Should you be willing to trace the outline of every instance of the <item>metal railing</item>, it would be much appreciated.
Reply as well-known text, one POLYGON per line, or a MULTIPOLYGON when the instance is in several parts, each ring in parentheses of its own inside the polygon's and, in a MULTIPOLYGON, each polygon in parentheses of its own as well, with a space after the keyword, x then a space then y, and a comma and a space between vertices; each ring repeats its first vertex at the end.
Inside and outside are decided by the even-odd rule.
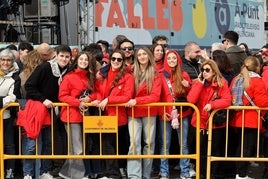
MULTIPOLYGON (((261 126, 262 119, 260 110, 261 111, 267 111, 268 109, 268 108, 261 108, 254 106, 231 106, 227 108, 226 109, 227 116, 226 121, 226 126, 224 127, 225 133, 225 140, 223 141, 225 145, 224 152, 225 153, 221 156, 216 156, 212 154, 212 146, 214 141, 213 140, 213 117, 218 110, 213 110, 209 118, 208 129, 208 141, 207 162, 207 178, 210 179, 211 177, 211 166, 213 162, 218 162, 229 161, 233 162, 246 161, 267 162, 268 160, 268 159, 260 155, 261 148, 260 144, 261 140, 261 134, 262 130, 261 126), (234 153, 230 153, 231 147, 229 147, 229 142, 233 139, 229 137, 237 137, 235 136, 230 136, 230 133, 231 129, 239 129, 236 127, 232 127, 229 125, 230 121, 233 116, 229 116, 230 110, 233 110, 241 112, 242 116, 241 128, 241 138, 239 135, 238 142, 240 142, 240 146, 243 146, 244 146, 245 129, 245 111, 248 110, 252 110, 257 112, 258 116, 257 130, 256 143, 256 153, 250 157, 245 157, 243 153, 244 153, 244 149, 245 148, 241 147, 239 154, 236 151, 235 155, 234 153)), ((251 119, 254 120, 256 119, 251 119)))
MULTIPOLYGON (((152 103, 144 105, 136 105, 139 106, 147 106, 147 109, 154 108, 163 108, 165 112, 168 106, 178 106, 178 113, 182 114, 182 107, 188 106, 194 111, 197 119, 196 138, 196 146, 195 153, 191 154, 182 154, 182 146, 181 144, 177 154, 155 154, 151 153, 140 155, 136 154, 128 155, 120 155, 118 151, 118 132, 117 125, 118 107, 126 106, 123 104, 107 105, 116 107, 116 116, 102 116, 99 109, 98 115, 92 116, 87 116, 83 114, 83 148, 84 146, 83 154, 79 155, 70 154, 70 135, 69 123, 67 123, 67 155, 55 154, 55 145, 54 122, 54 118, 53 111, 54 110, 50 109, 51 121, 52 155, 42 155, 38 154, 38 143, 36 138, 36 148, 35 155, 22 155, 22 131, 20 126, 18 139, 19 143, 18 147, 18 153, 14 155, 5 154, 4 149, 4 130, 3 121, 2 117, 5 110, 10 107, 15 107, 20 108, 19 103, 12 103, 5 107, 0 110, 0 147, 0 178, 4 178, 4 160, 41 159, 105 159, 143 159, 147 158, 158 159, 164 158, 173 159, 187 158, 192 159, 196 161, 196 178, 200 178, 200 171, 199 173, 200 163, 199 159, 200 153, 199 154, 200 148, 200 114, 198 108, 194 105, 190 103, 152 103), (106 155, 101 152, 102 150, 102 133, 116 133, 116 151, 114 155, 106 155), (86 154, 86 135, 89 133, 100 133, 100 154, 96 155, 86 154)), ((58 107, 62 106, 67 107, 67 111, 69 111, 69 105, 65 103, 54 103, 54 106, 58 107)), ((180 116, 179 121, 183 120, 182 115, 180 116)), ((148 112, 148 118, 150 118, 150 112, 148 112)), ((86 104, 91 107, 91 103, 86 104)), ((166 135, 166 130, 164 130, 164 135, 166 135)), ((165 116, 163 120, 167 120, 165 116)), ((164 147, 166 143, 164 140, 164 147)), ((148 139, 151 140, 156 140, 154 139, 148 139)))

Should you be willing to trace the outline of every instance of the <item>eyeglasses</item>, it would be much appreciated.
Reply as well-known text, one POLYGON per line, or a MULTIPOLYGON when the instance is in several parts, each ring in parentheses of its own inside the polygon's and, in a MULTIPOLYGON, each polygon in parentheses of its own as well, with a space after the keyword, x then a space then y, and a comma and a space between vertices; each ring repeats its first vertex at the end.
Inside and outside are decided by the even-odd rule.
POLYGON ((223 45, 226 40, 225 38, 223 41, 222 39, 222 43, 223 45))
POLYGON ((124 47, 120 49, 124 51, 129 50, 129 51, 133 50, 133 47, 132 47, 128 46, 130 47, 124 47))
POLYGON ((209 68, 202 68, 201 71, 202 72, 206 71, 204 72, 209 73, 211 69, 209 68))
POLYGON ((117 60, 117 62, 122 62, 124 60, 121 58, 111 57, 111 61, 113 61, 117 60))
POLYGON ((0 59, 1 62, 5 62, 10 63, 12 62, 12 59, 2 59, 4 58, 0 59))

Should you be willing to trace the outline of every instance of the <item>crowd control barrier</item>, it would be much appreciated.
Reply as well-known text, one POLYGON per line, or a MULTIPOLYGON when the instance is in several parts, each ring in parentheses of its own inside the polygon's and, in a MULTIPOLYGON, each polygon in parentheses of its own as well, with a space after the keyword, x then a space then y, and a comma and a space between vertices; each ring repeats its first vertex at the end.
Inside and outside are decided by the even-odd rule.
MULTIPOLYGON (((267 158, 262 155, 262 147, 261 142, 262 134, 267 130, 262 127, 263 120, 262 116, 268 108, 261 108, 254 106, 231 106, 226 109, 227 116, 226 121, 226 125, 223 127, 225 132, 225 137, 221 141, 224 146, 223 152, 220 156, 213 153, 213 143, 218 141, 213 141, 213 126, 213 122, 213 118, 215 114, 219 110, 213 110, 211 113, 208 124, 208 140, 207 163, 207 179, 213 178, 212 173, 212 168, 214 163, 214 166, 217 161, 218 163, 231 162, 226 165, 231 164, 235 168, 235 162, 251 161, 262 162, 268 162, 267 158), (257 124, 258 128, 256 138, 255 137, 256 145, 253 154, 249 157, 244 156, 244 148, 242 147, 240 150, 235 150, 233 144, 237 145, 237 144, 241 143, 239 144, 244 147, 245 139, 245 130, 249 129, 244 126, 245 122, 245 111, 252 110, 258 114, 258 120, 257 124), (238 112, 242 112, 242 124, 241 128, 238 128, 230 126, 230 121, 235 114, 231 111, 238 112), (238 135, 233 135, 235 130, 235 134, 240 134, 238 135)), ((251 120, 256 120, 255 118, 251 120)))
MULTIPOLYGON (((70 136, 69 123, 67 123, 67 150, 67 154, 63 154, 57 153, 57 149, 62 146, 55 144, 55 136, 56 138, 54 127, 55 129, 55 120, 56 120, 54 108, 50 109, 51 119, 51 128, 52 144, 51 142, 52 151, 51 155, 39 155, 38 150, 39 146, 36 140, 36 148, 35 155, 22 155, 22 131, 21 127, 18 127, 18 136, 16 136, 18 139, 18 146, 16 146, 18 152, 14 155, 5 154, 4 149, 4 133, 3 118, 2 118, 4 111, 12 107, 20 108, 19 103, 12 103, 5 107, 0 110, 0 133, 1 131, 0 138, 0 178, 4 178, 5 169, 4 165, 6 160, 38 159, 51 159, 55 160, 62 159, 148 159, 146 158, 159 159, 163 158, 174 159, 187 158, 192 159, 196 161, 196 178, 200 178, 200 170, 199 172, 200 164, 199 158, 200 144, 200 128, 199 130, 200 114, 198 108, 194 105, 190 103, 154 103, 143 105, 136 105, 139 106, 144 106, 148 109, 153 108, 162 108, 165 110, 171 106, 177 106, 180 116, 182 116, 182 107, 188 106, 195 112, 197 120, 196 137, 196 144, 195 153, 191 154, 182 154, 182 147, 180 146, 176 154, 162 154, 164 155, 150 153, 141 155, 136 154, 128 155, 119 155, 118 148, 118 133, 117 122, 119 114, 118 107, 123 107, 126 105, 124 104, 107 105, 110 106, 116 107, 116 115, 112 116, 102 115, 102 111, 98 108, 95 115, 88 116, 83 112, 83 145, 84 149, 82 154, 78 155, 70 154, 70 136), (102 153, 102 139, 101 135, 105 133, 114 133, 116 136, 116 145, 115 154, 111 155, 106 155, 102 153), (92 133, 98 133, 100 142, 100 151, 99 155, 90 155, 86 153, 86 148, 87 144, 86 140, 86 136, 92 133)), ((54 107, 66 107, 69 112, 69 105, 65 103, 54 103, 54 107)), ((89 108, 93 107, 91 103, 88 103, 89 108)), ((148 112, 148 120, 150 120, 150 112, 148 112)), ((163 120, 168 120, 165 116, 163 120)), ((182 117, 178 118, 181 122, 182 117)), ((146 129, 150 131, 150 128, 146 129)), ((164 135, 167 133, 164 131, 164 135)), ((154 139, 148 139, 151 140, 156 140, 154 139)), ((166 142, 164 140, 164 145, 166 142)))

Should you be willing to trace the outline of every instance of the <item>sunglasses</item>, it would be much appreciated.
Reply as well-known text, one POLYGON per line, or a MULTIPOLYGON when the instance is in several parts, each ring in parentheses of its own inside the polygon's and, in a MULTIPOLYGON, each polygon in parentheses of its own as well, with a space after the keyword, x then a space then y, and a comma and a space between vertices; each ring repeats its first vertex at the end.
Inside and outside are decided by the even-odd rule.
POLYGON ((168 46, 167 42, 166 44, 159 44, 157 45, 161 45, 165 48, 169 47, 168 46))
POLYGON ((133 47, 124 47, 120 49, 124 51, 129 50, 129 51, 133 50, 133 47))
POLYGON ((225 38, 223 41, 222 39, 222 43, 223 45, 226 40, 225 38))
POLYGON ((202 68, 201 71, 202 72, 206 71, 204 72, 209 73, 211 69, 209 68, 202 68))
POLYGON ((121 58, 111 57, 111 61, 115 61, 116 60, 118 62, 122 62, 124 60, 121 58))

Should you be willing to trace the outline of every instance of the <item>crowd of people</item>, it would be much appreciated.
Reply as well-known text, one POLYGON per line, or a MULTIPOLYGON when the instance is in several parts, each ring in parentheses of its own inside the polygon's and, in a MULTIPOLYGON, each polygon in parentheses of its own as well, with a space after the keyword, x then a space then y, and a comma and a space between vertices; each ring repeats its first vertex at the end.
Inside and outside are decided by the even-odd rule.
MULTIPOLYGON (((6 154, 16 154, 18 148, 16 139, 17 127, 21 126, 22 154, 31 155, 38 153, 42 155, 52 155, 52 138, 60 144, 57 150, 58 154, 65 154, 80 155, 84 153, 96 155, 117 155, 117 135, 108 133, 98 134, 86 134, 86 141, 83 141, 83 115, 98 115, 100 109, 103 115, 118 116, 118 155, 169 154, 174 146, 170 145, 174 142, 182 148, 174 150, 183 154, 195 153, 197 120, 195 112, 189 107, 180 108, 176 105, 164 107, 147 107, 139 104, 147 104, 157 102, 188 102, 196 105, 200 113, 200 179, 206 178, 208 135, 208 120, 212 110, 225 108, 231 106, 249 106, 268 107, 268 45, 264 45, 257 53, 252 54, 245 43, 238 44, 239 37, 236 32, 230 30, 223 35, 222 42, 216 42, 211 45, 210 53, 201 49, 196 42, 190 41, 185 44, 183 54, 179 54, 177 50, 168 48, 168 37, 161 35, 155 36, 151 45, 135 48, 134 42, 123 35, 119 35, 114 38, 111 47, 107 41, 103 40, 90 44, 80 50, 76 48, 72 49, 66 45, 59 45, 52 49, 48 43, 41 43, 35 50, 29 42, 21 42, 18 46, 10 45, 0 51, 0 107, 4 107, 13 102, 20 102, 20 109, 10 107, 6 109, 3 116, 4 149, 6 154), (54 106, 57 101, 69 104, 71 108, 54 106), (117 107, 108 104, 122 104, 126 105, 117 107), (86 103, 93 103, 90 108, 86 103)), ((132 159, 109 159, 105 160, 95 159, 67 159, 59 164, 60 168, 57 173, 60 177, 68 179, 107 178, 151 179, 152 170, 156 170, 160 179, 168 179, 170 175, 170 164, 167 158, 159 159, 132 159)), ((246 110, 244 115, 241 111, 235 111, 230 122, 230 155, 239 157, 242 147, 243 157, 253 157, 256 153, 256 141, 259 131, 258 112, 254 110, 246 110), (244 135, 241 139, 242 130, 244 135)), ((22 159, 22 174, 25 179, 31 179, 37 176, 41 179, 49 179, 55 177, 52 172, 58 160, 46 159, 37 160, 31 159, 22 159)), ((225 123, 221 125, 213 125, 212 155, 224 156, 224 141, 226 136, 225 123)), ((187 158, 179 159, 178 165, 179 169, 178 176, 182 179, 187 179, 195 177, 194 162, 187 158)), ((248 168, 251 163, 238 161, 234 164, 232 174, 236 179, 249 178, 248 168)), ((224 178, 226 173, 222 162, 213 162, 211 170, 211 178, 224 178)), ((5 167, 5 178, 14 178, 15 172, 19 173, 15 160, 6 160, 5 167)), ((268 133, 263 126, 263 156, 268 157, 268 133)), ((263 178, 268 178, 268 162, 264 164, 263 178)), ((266 111, 260 111, 264 117, 266 111)))

